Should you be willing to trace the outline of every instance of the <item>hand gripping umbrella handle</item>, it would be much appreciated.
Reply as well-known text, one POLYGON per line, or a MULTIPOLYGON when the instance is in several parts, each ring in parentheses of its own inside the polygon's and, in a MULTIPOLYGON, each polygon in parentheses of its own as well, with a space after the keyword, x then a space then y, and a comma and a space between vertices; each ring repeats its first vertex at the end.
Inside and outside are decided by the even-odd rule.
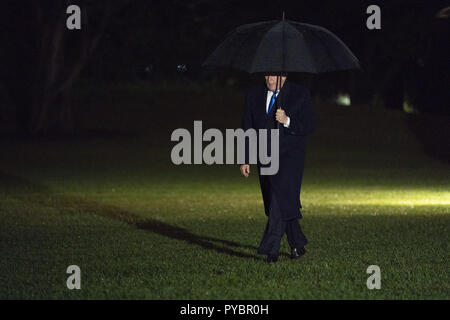
MULTIPOLYGON (((277 75, 276 88, 277 91, 278 89, 278 85, 280 85, 278 96, 281 92, 281 71, 279 75, 277 75)), ((278 95, 275 100, 275 102, 276 106, 275 104, 276 109, 281 109, 281 106, 278 106, 278 100, 277 102, 278 95)), ((279 133, 280 127, 280 122, 277 121, 277 127, 279 133)))

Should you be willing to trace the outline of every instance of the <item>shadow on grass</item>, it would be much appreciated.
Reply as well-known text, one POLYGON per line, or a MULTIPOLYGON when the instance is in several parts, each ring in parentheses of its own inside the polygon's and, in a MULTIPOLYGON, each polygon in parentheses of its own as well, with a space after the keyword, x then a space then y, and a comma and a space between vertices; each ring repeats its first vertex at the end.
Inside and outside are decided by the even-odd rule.
POLYGON ((122 130, 113 130, 103 129, 99 130, 95 129, 88 129, 84 130, 80 130, 73 132, 63 132, 47 130, 46 132, 41 133, 31 136, 24 132, 8 131, 0 132, 0 138, 4 139, 11 143, 26 142, 24 143, 35 142, 42 142, 46 143, 51 142, 56 142, 63 143, 69 141, 69 142, 86 141, 94 139, 114 140, 125 139, 123 140, 139 137, 139 133, 122 130))
POLYGON ((197 235, 183 228, 153 219, 144 219, 119 207, 105 204, 76 196, 64 195, 53 192, 49 187, 37 184, 29 181, 21 177, 0 172, 0 191, 24 202, 61 209, 73 208, 84 212, 93 214, 126 223, 140 229, 144 230, 174 239, 184 241, 193 245, 198 245, 206 249, 236 257, 258 260, 263 259, 258 256, 245 253, 216 245, 215 242, 236 248, 247 248, 256 250, 258 248, 248 245, 241 244, 236 242, 212 237, 197 235))

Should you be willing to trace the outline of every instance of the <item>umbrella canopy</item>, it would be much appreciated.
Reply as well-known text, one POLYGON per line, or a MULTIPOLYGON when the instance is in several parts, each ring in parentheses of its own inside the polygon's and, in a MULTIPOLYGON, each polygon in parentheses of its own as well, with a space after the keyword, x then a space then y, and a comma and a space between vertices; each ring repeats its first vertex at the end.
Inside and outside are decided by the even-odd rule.
POLYGON ((359 68, 359 61, 346 45, 335 35, 327 29, 315 25, 287 20, 283 19, 242 25, 229 33, 226 38, 206 60, 202 66, 229 67, 251 73, 260 72, 296 72, 319 73, 359 68))

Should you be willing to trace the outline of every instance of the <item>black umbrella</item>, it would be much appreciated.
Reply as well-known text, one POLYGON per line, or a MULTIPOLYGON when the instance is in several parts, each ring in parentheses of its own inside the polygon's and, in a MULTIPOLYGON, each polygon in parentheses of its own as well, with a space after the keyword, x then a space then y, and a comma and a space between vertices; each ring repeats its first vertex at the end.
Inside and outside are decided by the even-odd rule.
POLYGON ((359 61, 346 45, 335 35, 331 31, 319 26, 287 20, 277 20, 247 24, 238 27, 229 33, 226 38, 204 62, 203 66, 231 67, 252 73, 259 72, 299 72, 318 73, 359 68, 359 61))
POLYGON ((258 72, 278 72, 277 85, 278 89, 278 79, 283 72, 295 72, 320 73, 333 71, 355 69, 359 68, 359 61, 350 50, 338 37, 328 30, 322 27, 310 24, 287 20, 283 19, 242 25, 228 33, 225 39, 206 60, 202 66, 229 67, 253 73, 258 72))

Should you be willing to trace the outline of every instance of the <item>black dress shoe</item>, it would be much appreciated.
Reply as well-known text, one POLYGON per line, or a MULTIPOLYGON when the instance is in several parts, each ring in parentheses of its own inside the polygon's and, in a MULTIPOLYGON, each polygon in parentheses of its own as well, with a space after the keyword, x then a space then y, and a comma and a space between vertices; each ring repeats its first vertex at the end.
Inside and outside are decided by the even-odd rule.
POLYGON ((291 249, 291 253, 290 258, 293 259, 297 259, 299 258, 306 253, 306 249, 303 247, 299 249, 295 248, 293 248, 291 249))
POLYGON ((277 262, 278 260, 278 256, 270 255, 268 255, 265 261, 269 263, 272 262, 277 262))

